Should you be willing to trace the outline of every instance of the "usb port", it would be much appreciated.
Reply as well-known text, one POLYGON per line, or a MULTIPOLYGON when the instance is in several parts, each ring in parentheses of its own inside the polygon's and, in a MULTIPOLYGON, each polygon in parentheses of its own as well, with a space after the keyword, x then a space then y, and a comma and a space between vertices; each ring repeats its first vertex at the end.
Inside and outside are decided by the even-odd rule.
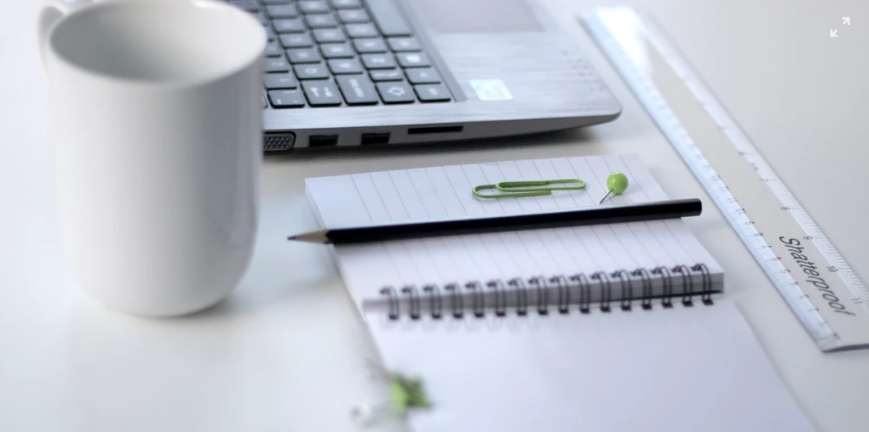
POLYGON ((386 133, 366 133, 361 135, 361 145, 389 144, 390 133, 386 133))
POLYGON ((309 147, 318 147, 333 146, 337 145, 338 141, 338 135, 313 135, 309 137, 309 147))

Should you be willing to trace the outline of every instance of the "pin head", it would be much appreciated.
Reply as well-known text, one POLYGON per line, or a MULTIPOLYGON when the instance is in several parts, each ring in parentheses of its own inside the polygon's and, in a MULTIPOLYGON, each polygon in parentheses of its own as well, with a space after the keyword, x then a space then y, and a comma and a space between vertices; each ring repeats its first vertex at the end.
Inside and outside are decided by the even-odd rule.
POLYGON ((602 204, 610 195, 619 195, 623 193, 628 187, 629 183, 626 175, 620 172, 614 172, 608 176, 606 184, 607 184, 608 192, 601 201, 602 204))
POLYGON ((626 175, 620 172, 614 172, 608 176, 607 181, 607 188, 614 194, 618 195, 624 192, 627 188, 629 184, 628 179, 626 175))

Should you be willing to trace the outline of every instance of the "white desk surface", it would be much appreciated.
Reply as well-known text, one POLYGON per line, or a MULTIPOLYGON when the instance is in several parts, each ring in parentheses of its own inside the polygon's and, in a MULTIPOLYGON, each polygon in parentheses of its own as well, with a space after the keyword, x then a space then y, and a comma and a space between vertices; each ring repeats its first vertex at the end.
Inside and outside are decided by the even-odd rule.
MULTIPOLYGON (((37 1, 6 0, 0 17, 0 250, 0 431, 354 431, 348 409, 357 402, 385 400, 384 389, 368 378, 363 360, 376 355, 325 248, 285 242, 285 235, 316 226, 304 196, 304 177, 457 163, 626 152, 638 152, 671 197, 708 197, 572 16, 575 10, 615 1, 543 0, 615 91, 625 110, 618 121, 591 129, 502 140, 503 144, 471 144, 450 147, 268 159, 263 170, 263 212, 259 245, 249 273, 231 299, 206 312, 182 319, 146 320, 110 312, 83 295, 72 280, 58 241, 46 113, 46 79, 39 63, 34 32, 37 1)), ((869 67, 865 50, 869 37, 869 2, 742 0, 716 1, 626 0, 622 2, 651 10, 865 281, 869 281, 869 231, 865 223, 867 204, 865 141, 869 67), (853 18, 850 28, 841 25, 843 15, 853 18), (839 28, 839 38, 829 38, 829 28, 839 28)), ((709 205, 704 215, 687 223, 726 269, 729 297, 734 298, 789 387, 821 432, 865 431, 869 420, 869 351, 821 354, 717 210, 709 205)), ((371 430, 404 430, 399 424, 371 430)))

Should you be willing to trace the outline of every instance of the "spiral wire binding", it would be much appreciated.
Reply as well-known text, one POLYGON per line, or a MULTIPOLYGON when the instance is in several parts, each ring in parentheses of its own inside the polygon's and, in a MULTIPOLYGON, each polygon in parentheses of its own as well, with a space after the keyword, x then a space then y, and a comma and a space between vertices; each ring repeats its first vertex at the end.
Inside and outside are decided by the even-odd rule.
POLYGON ((559 313, 564 314, 569 313, 570 301, 570 290, 566 280, 563 276, 559 276, 550 279, 550 282, 557 285, 558 289, 558 294, 557 299, 558 301, 557 306, 559 313))
POLYGON ((427 314, 434 319, 442 319, 444 312, 444 299, 448 304, 448 310, 454 319, 462 319, 465 315, 464 298, 468 297, 470 301, 470 311, 475 318, 486 318, 486 292, 490 293, 494 302, 492 311, 496 317, 507 317, 508 294, 512 293, 517 303, 510 308, 519 316, 527 316, 529 307, 534 307, 539 316, 548 316, 551 305, 561 314, 568 314, 572 305, 576 304, 580 313, 586 314, 592 311, 592 281, 596 281, 600 288, 599 308, 603 312, 611 312, 613 289, 620 289, 619 304, 621 310, 630 312, 634 301, 639 299, 641 308, 645 310, 652 310, 653 294, 653 274, 660 277, 662 285, 661 306, 671 309, 673 297, 681 297, 682 306, 693 307, 693 297, 699 295, 703 305, 712 305, 713 284, 711 275, 706 264, 698 263, 693 266, 679 265, 669 268, 665 266, 656 267, 650 271, 645 268, 639 268, 629 272, 623 269, 611 273, 597 272, 589 277, 582 273, 569 276, 558 276, 549 278, 535 277, 527 281, 521 278, 515 278, 505 282, 497 279, 482 283, 478 281, 469 282, 462 286, 458 284, 444 285, 442 294, 440 287, 433 284, 425 285, 420 292, 415 286, 409 285, 398 290, 388 286, 378 292, 386 299, 388 319, 400 320, 402 303, 408 307, 407 315, 413 320, 419 320, 423 315, 423 304, 428 305, 427 314), (700 274, 702 286, 699 291, 695 289, 693 274, 700 274), (681 292, 674 293, 676 274, 681 283, 681 292), (578 302, 572 303, 571 289, 578 289, 578 302), (634 297, 634 283, 639 283, 641 292, 638 298, 634 297), (535 292, 536 301, 534 305, 529 304, 529 292, 535 292), (553 305, 551 293, 556 293, 553 305))
POLYGON ((527 296, 528 296, 527 287, 524 280, 520 278, 515 278, 508 282, 508 285, 514 289, 517 294, 518 299, 516 309, 517 314, 520 316, 526 316, 528 303, 527 296))
POLYGON ((657 274, 662 276, 663 286, 663 291, 662 306, 665 308, 672 308, 673 278, 670 269, 664 266, 659 266, 652 270, 652 274, 657 274))
POLYGON ((417 292, 416 288, 412 286, 407 286, 402 288, 401 292, 409 296, 410 302, 409 300, 410 310, 409 314, 411 319, 418 320, 421 316, 421 310, 420 299, 417 292))
POLYGON ((458 285, 454 284, 450 284, 445 287, 445 290, 449 293, 449 295, 453 318, 458 319, 462 319, 464 315, 463 310, 463 299, 461 294, 458 289, 458 285))
POLYGON ((485 294, 482 287, 479 282, 472 282, 467 284, 466 285, 466 289, 472 293, 472 312, 476 318, 482 318, 485 316, 484 303, 484 298, 485 294))
POLYGON ((626 270, 622 269, 612 273, 612 277, 619 279, 622 292, 621 301, 621 310, 630 312, 633 295, 632 285, 630 281, 630 274, 626 270), (624 276, 628 276, 626 280, 624 276))
POLYGON ((612 295, 612 288, 610 279, 608 274, 604 272, 597 272, 592 275, 591 279, 601 281, 602 291, 602 298, 600 302, 600 309, 604 312, 610 312, 610 308, 612 295))
POLYGON ((684 287, 683 289, 682 304, 687 307, 693 306, 692 297, 694 294, 693 278, 690 277, 690 271, 688 267, 684 265, 679 265, 673 268, 673 273, 679 273, 683 275, 684 287))
POLYGON ((652 306, 652 285, 651 278, 647 269, 643 268, 635 269, 631 274, 641 278, 642 284, 641 307, 645 310, 650 310, 652 306))
POLYGON ((535 277, 530 280, 530 284, 535 286, 535 289, 537 293, 537 310, 539 315, 548 315, 548 287, 545 278, 541 277, 535 277))
POLYGON ((705 305, 713 305, 712 294, 712 280, 711 275, 706 265, 702 263, 699 263, 692 267, 692 271, 700 272, 702 277, 703 285, 701 300, 705 305))
POLYGON ((442 318, 442 298, 440 294, 436 285, 426 285, 423 289, 423 291, 427 296, 429 300, 429 310, 432 318, 438 320, 442 318))

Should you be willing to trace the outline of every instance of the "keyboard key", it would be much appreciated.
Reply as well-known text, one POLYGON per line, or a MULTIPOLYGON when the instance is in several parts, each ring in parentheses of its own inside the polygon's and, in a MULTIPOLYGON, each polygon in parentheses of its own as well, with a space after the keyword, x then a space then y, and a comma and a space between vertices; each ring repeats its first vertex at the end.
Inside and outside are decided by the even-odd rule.
POLYGON ((263 12, 257 12, 252 14, 252 16, 258 20, 262 26, 267 27, 269 26, 269 20, 265 15, 263 12))
POLYGON ((399 53, 395 55, 398 61, 401 66, 407 68, 422 67, 431 66, 427 57, 424 53, 399 53))
POLYGON ((329 72, 323 64, 302 64, 293 66, 295 73, 299 80, 326 79, 330 77, 329 72))
POLYGON ((312 48, 301 48, 299 49, 293 49, 287 50, 287 56, 290 62, 294 64, 307 63, 317 63, 321 61, 321 57, 319 53, 316 49, 312 48))
POLYGON ((247 1, 230 1, 229 4, 236 7, 249 12, 259 12, 259 6, 257 2, 253 0, 249 0, 247 1))
POLYGON ((268 5, 276 4, 279 5, 283 5, 291 2, 289 1, 291 0, 261 0, 262 3, 268 5))
POLYGON ((362 54, 362 60, 364 64, 367 69, 391 69, 396 67, 395 58, 390 54, 362 54))
POLYGON ((374 25, 369 23, 370 24, 347 24, 345 27, 348 36, 352 38, 367 38, 378 37, 379 35, 374 25))
POLYGON ((278 108, 293 108, 304 107, 305 105, 304 97, 301 91, 297 90, 273 90, 268 92, 270 101, 271 101, 273 107, 278 108))
POLYGON ((272 41, 272 42, 267 43, 264 54, 267 57, 282 57, 283 50, 276 42, 272 41))
POLYGON ((411 103, 415 101, 411 88, 405 82, 382 82, 375 85, 384 103, 390 104, 403 103, 411 103))
POLYGON ((264 75, 265 86, 268 90, 283 89, 294 89, 298 87, 298 82, 292 74, 288 73, 272 73, 264 75))
POLYGON ((347 43, 343 43, 341 44, 327 44, 319 45, 324 58, 351 58, 355 56, 354 52, 347 43))
POLYGON ((308 101, 311 106, 336 106, 341 105, 342 101, 341 96, 335 84, 329 81, 309 81, 301 83, 308 101))
POLYGON ((309 15, 305 16, 305 20, 310 28, 330 28, 337 27, 338 24, 334 17, 330 14, 320 14, 316 15, 309 15))
POLYGON ((281 57, 279 58, 267 58, 265 61, 265 71, 268 73, 284 73, 289 72, 290 66, 286 59, 281 57))
POLYGON ((333 59, 328 61, 329 68, 333 74, 359 74, 363 72, 362 67, 356 59, 333 59))
POLYGON ((341 22, 346 24, 353 23, 367 23, 371 21, 368 15, 364 10, 358 9, 349 9, 347 10, 338 10, 338 17, 341 22))
POLYGON ((444 85, 434 84, 436 85, 419 85, 414 87, 417 95, 422 102, 443 102, 452 100, 444 85))
POLYGON ((366 53, 383 53, 387 52, 385 43, 382 39, 378 38, 367 38, 363 39, 357 39, 353 40, 353 44, 357 52, 361 54, 366 53))
POLYGON ((403 81, 404 76, 401 70, 373 70, 369 73, 372 80, 376 82, 389 81, 403 81))
POLYGON ((336 9, 354 9, 361 8, 360 0, 330 0, 332 6, 336 9))
POLYGON ((266 94, 263 94, 262 97, 262 108, 264 109, 269 107, 269 104, 268 99, 266 94))
POLYGON ((347 40, 343 32, 339 29, 317 29, 313 31, 315 40, 319 43, 332 43, 343 42, 347 40))
POLYGON ((308 34, 281 34, 280 37, 281 43, 284 48, 304 48, 313 47, 314 44, 311 38, 308 34))
POLYGON ((368 0, 367 5, 373 19, 384 36, 410 36, 411 32, 403 17, 397 9, 392 0, 368 0))
POLYGON ((307 30, 303 22, 300 18, 294 18, 292 19, 277 19, 273 20, 274 29, 278 33, 303 33, 307 30))
POLYGON ((336 80, 345 100, 348 105, 366 105, 377 104, 379 100, 374 87, 370 80, 363 75, 354 75, 352 76, 337 76, 336 80))
POLYGON ((388 41, 389 46, 393 51, 398 52, 413 52, 420 51, 420 46, 415 38, 389 38, 388 41))
POLYGON ((441 80, 437 72, 430 68, 413 68, 406 71, 407 78, 411 84, 437 84, 441 82, 441 80))
POLYGON ((276 38, 276 34, 271 26, 265 28, 267 36, 268 41, 270 42, 275 40, 276 38))
POLYGON ((269 17, 274 19, 285 18, 295 18, 299 16, 298 10, 294 4, 281 4, 279 5, 270 5, 266 6, 266 13, 269 17))
POLYGON ((300 9, 302 13, 307 14, 314 14, 327 13, 329 12, 329 8, 328 4, 324 1, 300 1, 298 4, 300 9))

